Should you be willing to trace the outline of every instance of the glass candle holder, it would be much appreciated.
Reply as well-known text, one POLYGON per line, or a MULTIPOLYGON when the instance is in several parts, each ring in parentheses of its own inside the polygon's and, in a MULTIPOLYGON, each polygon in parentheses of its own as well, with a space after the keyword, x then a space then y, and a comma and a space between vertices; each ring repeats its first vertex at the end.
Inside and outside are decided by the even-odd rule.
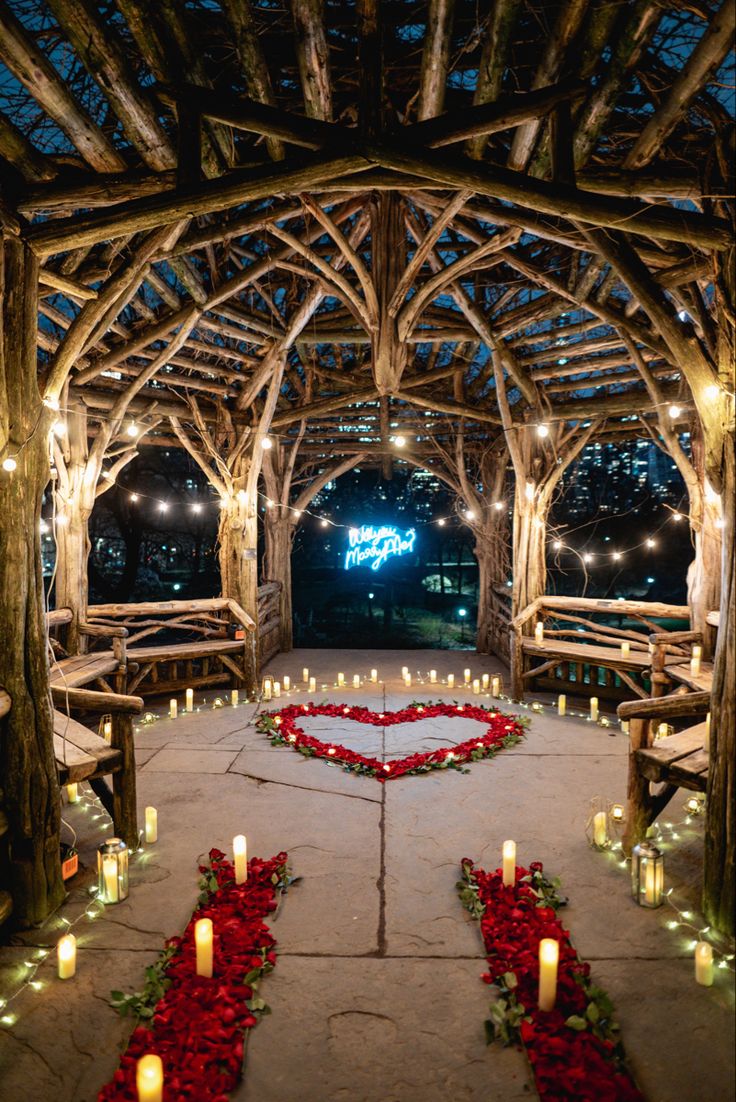
POLYGON ((632 897, 641 907, 656 908, 662 905, 664 897, 664 860, 662 852, 650 842, 644 841, 633 847, 632 854, 631 876, 632 880, 632 897))
POLYGON ((118 903, 127 898, 129 893, 129 849, 123 840, 119 838, 109 838, 98 847, 98 897, 104 904, 111 904, 118 903))

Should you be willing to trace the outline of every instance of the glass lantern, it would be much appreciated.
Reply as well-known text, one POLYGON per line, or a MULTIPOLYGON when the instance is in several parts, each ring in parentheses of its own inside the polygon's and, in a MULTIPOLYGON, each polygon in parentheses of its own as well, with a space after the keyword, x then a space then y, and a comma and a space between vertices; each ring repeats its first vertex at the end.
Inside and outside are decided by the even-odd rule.
POLYGON ((662 905, 664 897, 664 860, 662 852, 650 842, 644 841, 633 847, 631 872, 632 880, 632 897, 641 907, 656 908, 662 905))
POLYGON ((120 902, 128 897, 129 891, 129 851, 127 846, 121 838, 109 838, 98 847, 98 899, 105 904, 112 904, 120 902))

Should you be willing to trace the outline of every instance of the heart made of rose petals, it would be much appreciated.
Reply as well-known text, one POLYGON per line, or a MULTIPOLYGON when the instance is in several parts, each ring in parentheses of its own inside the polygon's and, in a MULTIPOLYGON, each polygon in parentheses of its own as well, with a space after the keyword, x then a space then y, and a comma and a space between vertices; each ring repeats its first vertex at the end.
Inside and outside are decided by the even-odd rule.
POLYGON ((460 769, 471 762, 493 757, 502 749, 518 742, 524 735, 524 720, 476 705, 433 703, 413 705, 395 712, 375 712, 358 705, 305 703, 287 706, 277 711, 260 713, 255 726, 276 745, 290 746, 306 756, 323 758, 329 762, 340 764, 346 771, 372 776, 382 782, 402 776, 450 768, 460 769), (361 754, 339 744, 326 742, 307 734, 297 722, 307 716, 326 716, 374 726, 386 727, 440 717, 448 717, 482 723, 486 726, 484 732, 459 744, 384 762, 379 759, 361 754))

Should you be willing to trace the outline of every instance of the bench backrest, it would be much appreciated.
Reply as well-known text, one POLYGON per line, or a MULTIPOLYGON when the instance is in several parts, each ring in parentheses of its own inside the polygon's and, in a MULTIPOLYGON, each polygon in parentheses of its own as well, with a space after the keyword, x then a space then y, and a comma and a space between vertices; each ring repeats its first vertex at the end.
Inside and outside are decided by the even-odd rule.
POLYGON ((557 596, 549 595, 534 601, 511 621, 511 633, 520 636, 533 636, 537 623, 544 623, 544 634, 547 639, 565 639, 575 642, 619 647, 623 641, 630 641, 632 651, 649 651, 649 634, 661 631, 673 621, 683 621, 689 626, 689 606, 672 605, 656 602, 557 596))
POLYGON ((87 620, 94 625, 122 626, 128 629, 127 648, 132 648, 160 633, 165 633, 167 642, 179 642, 206 639, 224 639, 233 629, 248 632, 255 630, 254 622, 237 602, 227 598, 127 603, 89 606, 87 620))

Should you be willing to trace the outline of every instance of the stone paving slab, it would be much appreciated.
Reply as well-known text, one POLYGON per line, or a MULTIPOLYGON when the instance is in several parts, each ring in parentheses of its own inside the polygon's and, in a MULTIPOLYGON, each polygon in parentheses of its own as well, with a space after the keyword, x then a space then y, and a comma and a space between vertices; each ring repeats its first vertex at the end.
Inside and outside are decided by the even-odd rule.
POLYGON ((270 783, 311 789, 317 792, 341 794, 351 798, 380 803, 382 798, 379 784, 374 780, 370 786, 365 783, 366 779, 347 773, 338 767, 329 765, 324 761, 309 759, 287 747, 274 747, 264 750, 247 750, 239 754, 229 771, 270 783))
POLYGON ((457 962, 383 959, 329 961, 290 956, 280 960, 267 994, 273 1013, 268 1023, 278 1035, 278 1059, 274 1059, 273 1040, 259 1024, 249 1041, 244 1084, 232 1095, 234 1102, 300 1102, 305 1098, 328 1102, 519 1102, 534 1097, 525 1058, 516 1050, 486 1047, 482 1024, 488 1010, 488 989, 481 981, 478 960, 457 962))

